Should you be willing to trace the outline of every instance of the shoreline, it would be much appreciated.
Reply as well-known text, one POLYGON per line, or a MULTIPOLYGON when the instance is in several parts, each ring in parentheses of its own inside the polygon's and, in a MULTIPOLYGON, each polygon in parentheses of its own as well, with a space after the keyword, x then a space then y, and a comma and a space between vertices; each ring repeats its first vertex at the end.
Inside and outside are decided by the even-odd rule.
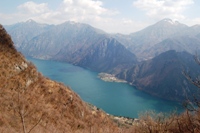
POLYGON ((112 82, 125 83, 129 83, 127 81, 120 79, 116 78, 114 75, 106 73, 99 73, 98 75, 98 79, 99 78, 104 81, 108 82, 112 82))
POLYGON ((118 124, 118 126, 125 126, 127 127, 132 126, 140 122, 141 121, 137 118, 134 118, 122 116, 113 115, 105 112, 105 111, 100 108, 99 108, 94 105, 90 103, 87 103, 86 101, 86 103, 93 112, 94 114, 98 112, 98 111, 102 111, 103 112, 114 122, 118 124))

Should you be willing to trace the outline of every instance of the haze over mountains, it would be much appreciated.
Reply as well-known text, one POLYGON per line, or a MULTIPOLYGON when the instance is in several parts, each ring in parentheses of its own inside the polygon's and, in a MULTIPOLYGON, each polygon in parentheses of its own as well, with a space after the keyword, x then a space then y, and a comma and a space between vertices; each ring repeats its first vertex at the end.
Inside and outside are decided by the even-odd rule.
POLYGON ((44 25, 38 24, 31 20, 24 23, 15 24, 17 25, 7 27, 8 32, 13 36, 15 36, 13 40, 17 44, 22 44, 15 46, 26 55, 42 59, 53 59, 62 61, 66 61, 73 64, 80 65, 84 67, 89 68, 96 71, 112 72, 115 68, 117 72, 118 68, 126 67, 133 63, 137 62, 135 55, 129 51, 121 44, 113 38, 108 36, 102 31, 85 24, 70 22, 66 22, 62 24, 54 26, 44 25), (16 34, 22 35, 16 38, 16 34), (30 29, 25 27, 33 27, 30 29), (22 29, 21 25, 24 25, 22 29))
MULTIPOLYGON (((178 115, 177 114, 167 115, 160 113, 158 114, 160 115, 152 114, 153 116, 146 114, 144 115, 138 120, 122 117, 113 116, 105 113, 100 109, 81 100, 80 97, 69 88, 60 83, 50 80, 37 71, 36 67, 30 62, 25 59, 23 55, 16 50, 10 37, 2 26, 0 24, 0 92, 0 113, 0 132, 19 133, 25 133, 29 132, 38 133, 40 132, 45 133, 54 132, 61 133, 65 132, 70 133, 91 133, 95 132, 102 133, 126 133, 161 132, 177 132, 175 133, 190 132, 199 133, 199 111, 186 111, 182 114, 178 115)), ((134 65, 143 68, 139 75, 150 75, 149 71, 144 70, 153 69, 153 63, 160 64, 157 69, 162 73, 164 72, 158 68, 164 64, 165 67, 170 66, 174 63, 178 65, 180 60, 188 59, 187 53, 178 53, 174 51, 169 51, 147 62, 142 62, 143 65, 138 64, 134 65), (159 61, 164 55, 168 62, 164 61, 159 61)), ((190 59, 188 63, 192 63, 190 59)), ((134 70, 135 68, 129 70, 134 70)))
POLYGON ((119 41, 123 44, 131 51, 141 60, 151 59, 152 58, 158 55, 163 52, 165 52, 169 50, 175 50, 179 52, 184 51, 193 54, 199 50, 200 48, 200 40, 199 36, 200 32, 200 25, 197 25, 190 27, 184 24, 182 24, 177 21, 175 21, 175 22, 170 19, 164 19, 140 31, 133 33, 129 35, 125 35, 117 34, 116 37, 119 41))
POLYGON ((113 74, 128 81, 139 89, 143 90, 153 95, 167 99, 179 101, 184 98, 187 91, 191 95, 196 87, 189 85, 182 73, 183 68, 191 71, 191 73, 198 72, 197 65, 193 60, 192 54, 199 51, 200 47, 200 26, 196 25, 191 27, 169 19, 164 19, 140 31, 128 35, 116 34, 109 34, 85 24, 72 22, 68 22, 58 25, 53 25, 39 24, 32 20, 8 26, 6 26, 7 31, 12 37, 17 49, 26 55, 36 58, 64 61, 90 69, 99 72, 105 72, 113 74), (188 90, 184 91, 186 87, 188 90))

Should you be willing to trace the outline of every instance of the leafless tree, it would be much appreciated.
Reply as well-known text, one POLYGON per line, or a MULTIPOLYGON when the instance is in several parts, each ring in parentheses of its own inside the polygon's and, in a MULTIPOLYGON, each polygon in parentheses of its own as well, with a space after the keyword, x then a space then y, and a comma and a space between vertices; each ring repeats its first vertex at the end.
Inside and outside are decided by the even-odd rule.
POLYGON ((37 110, 38 107, 36 107, 38 105, 34 105, 36 106, 34 107, 30 107, 30 104, 28 98, 31 94, 26 91, 30 91, 31 90, 27 88, 23 89, 22 87, 18 87, 17 97, 16 106, 15 105, 14 111, 19 118, 20 116, 20 121, 22 125, 23 129, 23 133, 29 133, 39 124, 43 117, 43 113, 36 118, 37 119, 36 122, 33 123, 31 127, 29 126, 29 130, 27 125, 31 125, 29 124, 31 123, 30 121, 31 115, 34 115, 34 113, 38 113, 37 110))

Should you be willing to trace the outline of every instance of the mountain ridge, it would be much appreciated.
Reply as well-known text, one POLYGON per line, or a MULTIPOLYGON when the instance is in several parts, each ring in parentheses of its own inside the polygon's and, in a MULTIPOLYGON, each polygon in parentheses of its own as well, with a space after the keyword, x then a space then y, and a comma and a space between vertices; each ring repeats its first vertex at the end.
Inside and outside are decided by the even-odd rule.
MULTIPOLYGON (((178 51, 179 49, 175 47, 173 48, 165 49, 165 48, 161 51, 156 47, 158 43, 159 44, 166 43, 165 40, 170 39, 172 40, 177 38, 186 37, 193 37, 194 41, 196 40, 196 35, 200 33, 198 29, 198 25, 190 27, 177 21, 174 22, 170 19, 164 19, 160 21, 143 29, 143 30, 127 35, 117 35, 116 33, 115 37, 118 41, 125 45, 125 47, 135 54, 138 58, 138 60, 142 61, 145 60, 150 59, 163 52, 165 52, 168 50, 176 50, 178 51), (150 52, 155 48, 158 52, 158 54, 155 54, 155 52, 150 52), (149 53, 151 54, 146 54, 149 53)), ((185 43, 182 44, 187 45, 187 49, 183 49, 182 51, 186 51, 192 54, 193 54, 197 51, 195 51, 191 49, 189 44, 185 43)), ((176 43, 172 43, 171 45, 177 45, 176 43)), ((198 39, 198 43, 200 44, 200 42, 198 39)))
MULTIPOLYGON (((44 31, 48 33, 48 29, 54 28, 58 26, 69 24, 74 25, 84 25, 94 29, 92 30, 100 36, 108 37, 113 37, 123 45, 130 51, 137 56, 138 60, 140 61, 153 58, 154 57, 160 53, 164 52, 168 50, 180 50, 176 47, 168 49, 163 49, 163 51, 159 51, 159 48, 157 48, 158 44, 166 43, 165 40, 170 39, 175 39, 175 42, 177 37, 178 38, 185 37, 189 37, 200 43, 200 41, 196 35, 200 34, 199 30, 199 25, 190 26, 190 27, 177 21, 174 21, 170 19, 166 18, 162 20, 161 20, 156 23, 145 28, 139 31, 132 33, 128 35, 118 34, 109 34, 99 29, 91 27, 90 25, 86 24, 79 23, 67 21, 61 24, 57 25, 48 25, 46 30, 44 30, 40 32, 42 30, 36 30, 39 31, 38 35, 44 31), (155 52, 150 52, 150 54, 145 54, 147 53, 153 49, 155 49, 159 52, 156 55, 155 52)), ((13 38, 13 39, 18 50, 25 54, 24 52, 28 51, 27 45, 30 41, 29 45, 31 45, 32 41, 26 39, 27 37, 24 39, 19 39, 20 35, 16 39, 16 33, 18 32, 11 30, 13 26, 5 26, 8 28, 6 28, 13 38), (19 45, 23 45, 21 47, 21 49, 19 45), (27 40, 23 42, 22 40, 27 40)), ((193 54, 197 52, 190 48, 189 44, 182 42, 185 45, 187 45, 187 48, 182 50, 193 54)), ((23 34, 28 36, 28 35, 33 33, 28 32, 23 34)), ((90 38, 91 39, 90 43, 95 41, 90 38)), ((38 36, 36 35, 37 36, 32 36, 32 39, 38 36)), ((92 32, 90 36, 88 33, 88 37, 92 36, 92 32)), ((173 44, 170 45, 177 45, 177 43, 175 43, 173 44)), ((23 22, 23 24, 29 23, 27 22, 23 22)), ((70 43, 74 43, 73 39, 70 43)), ((17 27, 18 23, 14 25, 17 27)), ((92 38, 99 38, 96 36, 92 38)), ((35 33, 34 29, 32 32, 35 33)), ((54 32, 60 32, 58 31, 54 30, 56 31, 54 32)), ((74 39, 79 39, 75 37, 74 39)), ((46 58, 50 58, 48 57, 43 57, 46 58)), ((194 41, 192 40, 190 39, 190 41, 194 41)), ((84 34, 86 33, 81 32, 84 34)), ((36 23, 35 20, 34 23, 36 23)))

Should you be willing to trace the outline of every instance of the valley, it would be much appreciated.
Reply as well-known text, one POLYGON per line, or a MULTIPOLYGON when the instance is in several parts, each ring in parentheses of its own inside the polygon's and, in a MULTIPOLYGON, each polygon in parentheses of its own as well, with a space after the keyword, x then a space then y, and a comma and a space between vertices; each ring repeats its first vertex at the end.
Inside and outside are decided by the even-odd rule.
POLYGON ((174 21, 170 19, 163 19, 156 23, 147 27, 140 31, 128 35, 118 34, 110 34, 86 24, 69 21, 57 25, 39 24, 33 20, 5 26, 8 32, 12 37, 15 45, 17 49, 27 56, 39 59, 52 60, 66 62, 75 65, 100 73, 107 73, 112 75, 117 78, 124 80, 138 89, 157 97, 159 97, 167 100, 178 101, 183 101, 186 94, 191 95, 195 92, 197 88, 189 83, 189 82, 182 73, 185 69, 194 77, 198 75, 199 69, 192 56, 200 50, 200 41, 199 37, 200 33, 198 24, 190 27, 177 21, 174 21))
MULTIPOLYGON (((196 97, 193 95, 198 89, 188 81, 198 75, 198 65, 194 60, 192 54, 187 51, 179 51, 171 49, 148 59, 142 60, 139 58, 116 39, 108 35, 98 38, 96 43, 87 43, 83 45, 78 41, 78 45, 70 46, 72 43, 67 44, 64 48, 48 45, 38 44, 37 37, 33 37, 35 44, 25 41, 27 45, 17 48, 24 52, 28 58, 36 64, 37 68, 20 53, 15 48, 14 44, 4 28, 0 24, 0 51, 1 61, 0 65, 1 69, 0 81, 1 101, 1 121, 0 130, 8 132, 27 132, 39 132, 48 132, 53 130, 57 132, 109 132, 141 132, 150 129, 147 127, 151 126, 157 132, 157 125, 162 126, 158 130, 172 131, 170 130, 179 131, 191 130, 179 124, 182 123, 191 126, 198 124, 198 112, 191 113, 187 110, 183 113, 181 101, 185 101, 185 94, 190 99, 196 97), (117 78, 126 80, 130 84, 111 82, 105 82, 98 78, 98 72, 103 72, 105 77, 117 81, 117 78), (187 79, 183 74, 183 70, 191 75, 187 79), (47 56, 39 50, 47 48, 47 56), (163 119, 164 125, 156 119, 163 119), (150 109, 154 109, 156 112, 151 114, 150 109), (195 123, 186 121, 191 118, 195 123), (171 115, 164 114, 172 111, 171 115), (44 60, 38 60, 33 58, 46 59, 44 60), (87 102, 97 105, 96 106, 86 103, 87 102), (143 113, 140 117, 136 114, 143 113), (31 48, 34 52, 31 55, 31 48), (172 112, 175 108, 177 112, 172 112), (146 114, 142 111, 148 111, 146 114), (164 124, 170 121, 170 124, 164 124), (27 51, 23 51, 23 47, 27 51), (139 120, 134 118, 139 117, 139 120)), ((55 41, 62 42, 59 38, 55 41)), ((28 21, 29 24, 34 21, 28 21)), ((195 83, 197 83, 197 81, 191 81, 195 83)), ((76 23, 69 23, 74 25, 76 23)))
POLYGON ((25 0, 2 0, 0 6, 0 133, 200 133, 200 14, 200 0, 115 0, 37 0, 33 1, 25 0))

